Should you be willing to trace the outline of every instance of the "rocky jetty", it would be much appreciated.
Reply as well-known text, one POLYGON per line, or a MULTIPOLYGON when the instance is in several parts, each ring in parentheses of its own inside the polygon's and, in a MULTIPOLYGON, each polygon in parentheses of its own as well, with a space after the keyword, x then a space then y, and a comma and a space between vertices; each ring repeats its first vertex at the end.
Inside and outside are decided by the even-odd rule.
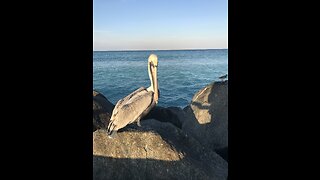
POLYGON ((228 81, 219 81, 210 84, 197 92, 188 106, 183 109, 176 107, 170 107, 166 108, 157 106, 141 121, 141 128, 135 124, 131 124, 124 128, 118 131, 118 136, 115 138, 108 138, 105 129, 109 122, 114 105, 109 102, 107 98, 97 91, 93 92, 93 155, 93 179, 227 179, 228 175, 228 158, 227 154, 228 146, 228 81))

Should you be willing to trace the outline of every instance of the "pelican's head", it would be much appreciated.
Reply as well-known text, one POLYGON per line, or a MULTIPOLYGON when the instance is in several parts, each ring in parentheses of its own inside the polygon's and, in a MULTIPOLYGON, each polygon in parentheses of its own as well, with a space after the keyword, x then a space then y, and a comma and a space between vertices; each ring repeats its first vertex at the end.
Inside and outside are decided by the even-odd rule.
POLYGON ((151 54, 148 59, 148 62, 151 63, 152 66, 157 67, 158 65, 158 60, 157 55, 153 54, 151 54))

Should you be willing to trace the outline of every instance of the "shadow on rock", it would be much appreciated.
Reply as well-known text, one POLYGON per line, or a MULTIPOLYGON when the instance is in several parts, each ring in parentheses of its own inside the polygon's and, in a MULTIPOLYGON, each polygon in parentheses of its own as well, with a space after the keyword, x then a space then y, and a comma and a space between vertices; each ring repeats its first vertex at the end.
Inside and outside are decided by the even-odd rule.
POLYGON ((170 107, 166 108, 159 106, 157 106, 153 108, 142 120, 153 119, 155 119, 161 122, 167 122, 171 123, 177 127, 181 129, 182 128, 182 124, 181 120, 185 118, 185 113, 181 108, 177 107, 170 107))

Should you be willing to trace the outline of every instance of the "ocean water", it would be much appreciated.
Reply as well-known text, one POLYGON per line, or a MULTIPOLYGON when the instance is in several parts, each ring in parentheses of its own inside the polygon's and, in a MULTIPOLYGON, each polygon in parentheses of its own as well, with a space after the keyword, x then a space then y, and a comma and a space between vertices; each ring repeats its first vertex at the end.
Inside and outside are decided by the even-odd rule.
POLYGON ((94 51, 93 56, 93 83, 94 89, 104 94, 114 105, 120 99, 126 96, 135 90, 141 87, 150 87, 150 82, 147 69, 147 60, 149 55, 154 52, 158 57, 158 81, 160 92, 159 105, 164 107, 175 106, 183 108, 189 104, 193 96, 197 91, 214 81, 219 81, 218 77, 228 73, 228 49, 212 49, 210 50, 172 50, 150 51, 94 51))

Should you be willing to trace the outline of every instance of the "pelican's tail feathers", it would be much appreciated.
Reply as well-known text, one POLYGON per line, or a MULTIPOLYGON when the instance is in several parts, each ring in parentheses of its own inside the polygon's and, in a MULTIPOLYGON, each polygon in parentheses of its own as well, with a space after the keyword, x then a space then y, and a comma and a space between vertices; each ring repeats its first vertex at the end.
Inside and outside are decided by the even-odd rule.
POLYGON ((114 121, 110 121, 107 128, 107 133, 109 134, 114 130, 115 126, 116 125, 112 122, 114 121))

